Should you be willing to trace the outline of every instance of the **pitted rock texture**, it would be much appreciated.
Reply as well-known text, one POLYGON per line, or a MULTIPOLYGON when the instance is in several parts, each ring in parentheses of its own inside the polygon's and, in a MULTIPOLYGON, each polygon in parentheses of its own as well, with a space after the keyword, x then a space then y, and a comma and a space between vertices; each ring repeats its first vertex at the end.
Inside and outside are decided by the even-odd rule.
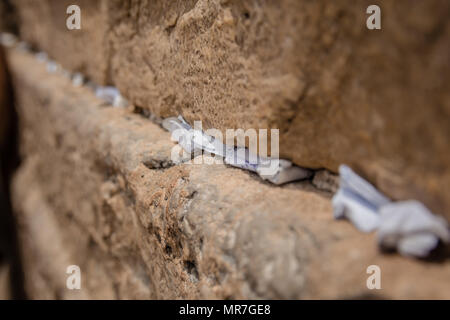
POLYGON ((254 174, 222 165, 172 163, 170 156, 173 146, 168 133, 147 119, 129 110, 109 107, 95 98, 88 88, 74 88, 66 78, 56 74, 48 75, 44 66, 27 54, 12 51, 9 55, 18 95, 21 130, 21 151, 24 161, 14 181, 14 203, 18 216, 25 260, 25 281, 28 295, 33 298, 254 298, 360 298, 369 296, 387 298, 449 298, 450 267, 448 259, 438 263, 407 259, 397 256, 379 253, 374 235, 361 234, 348 223, 333 220, 330 201, 331 194, 317 190, 307 181, 279 187, 263 182, 254 174), (65 271, 68 264, 78 264, 83 272, 82 289, 78 294, 65 288, 65 271), (366 289, 367 267, 373 264, 379 265, 383 271, 383 290, 376 292, 366 289))
POLYGON ((114 83, 132 103, 161 117, 181 114, 190 122, 202 120, 204 128, 231 129, 244 128, 280 128, 280 155, 304 167, 336 170, 341 163, 348 164, 394 200, 415 199, 422 201, 435 213, 450 217, 450 198, 445 190, 450 184, 450 153, 448 147, 450 112, 449 68, 450 44, 450 2, 446 0, 394 1, 379 1, 382 12, 382 30, 371 31, 366 28, 366 9, 372 2, 368 0, 350 1, 317 0, 243 1, 234 0, 152 1, 38 1, 16 0, 21 19, 20 27, 22 36, 48 52, 69 69, 83 71, 100 83, 114 83), (79 4, 82 9, 82 31, 68 31, 65 26, 65 9, 69 2, 79 4))

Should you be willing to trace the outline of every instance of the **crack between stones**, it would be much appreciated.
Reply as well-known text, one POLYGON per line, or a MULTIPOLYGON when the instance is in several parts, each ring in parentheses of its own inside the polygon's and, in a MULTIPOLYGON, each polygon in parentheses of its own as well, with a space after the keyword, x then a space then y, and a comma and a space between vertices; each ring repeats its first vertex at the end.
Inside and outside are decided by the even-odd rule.
MULTIPOLYGON (((294 183, 305 182, 314 189, 328 194, 332 194, 333 186, 327 186, 328 182, 326 180, 322 181, 323 188, 320 184, 314 183, 314 178, 319 171, 325 171, 329 175, 336 176, 332 172, 326 169, 310 169, 313 173, 311 177, 303 180, 290 182, 283 185, 273 185, 269 183, 272 187, 276 187, 283 188, 294 183)), ((191 158, 181 160, 179 163, 175 163, 170 160, 163 160, 152 158, 141 163, 149 169, 152 170, 164 170, 190 161, 194 158, 191 155, 191 158)), ((157 125, 164 130, 165 130, 162 126, 162 119, 148 110, 130 103, 131 107, 132 107, 131 112, 157 125)), ((39 52, 37 49, 30 46, 22 46, 21 51, 35 55, 39 52)), ((97 85, 90 80, 85 82, 81 85, 87 87, 91 88, 97 85)), ((112 106, 112 105, 105 101, 101 101, 98 105, 103 107, 112 106)), ((17 50, 16 45, 18 42, 17 37, 15 43, 8 46, 17 50)), ((69 72, 71 75, 76 74, 70 71, 62 70, 60 71, 69 72)), ((55 63, 55 61, 48 60, 49 63, 55 63)), ((267 183, 266 181, 260 180, 261 183, 267 183)), ((25 42, 21 41, 19 42, 23 44, 25 42)), ((252 174, 251 172, 247 172, 248 174, 252 174)), ((226 165, 228 167, 232 166, 226 165)))

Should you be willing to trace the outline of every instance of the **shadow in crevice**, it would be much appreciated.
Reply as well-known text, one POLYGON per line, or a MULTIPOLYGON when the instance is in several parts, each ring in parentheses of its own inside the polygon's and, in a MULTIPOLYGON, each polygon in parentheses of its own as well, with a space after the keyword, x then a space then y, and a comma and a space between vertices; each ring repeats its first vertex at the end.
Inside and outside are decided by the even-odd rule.
POLYGON ((422 259, 420 260, 426 262, 431 263, 444 263, 450 261, 450 245, 440 242, 438 246, 433 250, 427 258, 422 259))
POLYGON ((17 230, 17 223, 12 209, 10 185, 12 176, 14 172, 20 163, 18 148, 18 119, 14 103, 14 97, 13 90, 4 52, 0 46, 0 111, 2 119, 0 123, 0 262, 9 265, 10 295, 11 299, 26 299, 24 287, 24 280, 17 230))
MULTIPOLYGON (((442 264, 448 262, 450 259, 450 246, 440 241, 436 248, 431 251, 428 256, 422 258, 420 257, 413 258, 418 261, 426 263, 435 264, 442 264)), ((399 254, 396 249, 388 248, 381 248, 381 252, 386 255, 399 255, 399 254)))

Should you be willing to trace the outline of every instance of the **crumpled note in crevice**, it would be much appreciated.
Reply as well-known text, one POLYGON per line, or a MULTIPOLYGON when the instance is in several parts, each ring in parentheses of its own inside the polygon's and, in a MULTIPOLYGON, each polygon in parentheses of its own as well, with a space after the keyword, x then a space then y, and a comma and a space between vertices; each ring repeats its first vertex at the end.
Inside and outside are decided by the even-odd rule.
POLYGON ((431 213, 421 202, 414 200, 409 201, 393 202, 383 206, 380 209, 380 222, 378 230, 378 237, 380 245, 385 248, 392 249, 397 249, 401 254, 422 257, 427 256, 429 251, 437 246, 439 239, 445 243, 450 242, 450 235, 446 221, 442 218, 431 213))
POLYGON ((180 116, 176 118, 172 117, 163 120, 162 125, 164 128, 172 133, 172 138, 189 154, 200 154, 203 152, 222 157, 225 163, 229 165, 257 173, 260 177, 273 183, 279 185, 290 182, 308 178, 312 175, 312 171, 293 165, 290 161, 282 159, 265 158, 251 153, 247 148, 241 147, 229 146, 199 130, 194 129, 180 116))
POLYGON ((360 231, 367 232, 377 230, 378 243, 382 248, 395 249, 400 253, 407 256, 426 257, 437 245, 440 240, 445 243, 450 242, 450 232, 444 219, 431 213, 421 202, 414 200, 393 202, 380 192, 372 185, 354 172, 347 166, 341 165, 339 169, 340 177, 340 187, 332 200, 335 218, 348 218, 360 231))
POLYGON ((118 89, 112 86, 96 86, 95 91, 95 95, 99 98, 105 101, 110 104, 114 107, 121 107, 126 108, 129 104, 129 103, 120 93, 118 89))

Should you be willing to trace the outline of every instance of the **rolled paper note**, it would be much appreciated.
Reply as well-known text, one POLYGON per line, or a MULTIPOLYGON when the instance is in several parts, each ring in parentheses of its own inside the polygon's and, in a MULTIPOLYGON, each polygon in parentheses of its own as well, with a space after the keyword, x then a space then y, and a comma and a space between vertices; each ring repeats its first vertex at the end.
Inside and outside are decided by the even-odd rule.
POLYGON ((450 234, 446 221, 442 218, 431 213, 421 202, 414 200, 393 202, 381 193, 372 185, 354 172, 347 166, 341 165, 339 170, 340 174, 340 186, 338 191, 333 197, 332 202, 335 218, 348 218, 360 231, 367 232, 377 230, 378 243, 383 248, 396 249, 400 254, 408 256, 425 257, 435 248, 440 241, 446 243, 450 242, 450 234))
POLYGON ((223 157, 226 164, 246 170, 256 172, 260 177, 277 185, 308 178, 312 175, 312 171, 295 166, 288 160, 260 157, 250 152, 248 148, 229 146, 224 144, 216 138, 208 135, 202 131, 193 129, 181 116, 175 118, 173 117, 163 120, 162 125, 165 129, 171 132, 173 140, 179 143, 182 148, 188 153, 192 153, 201 151, 218 156, 223 157))

